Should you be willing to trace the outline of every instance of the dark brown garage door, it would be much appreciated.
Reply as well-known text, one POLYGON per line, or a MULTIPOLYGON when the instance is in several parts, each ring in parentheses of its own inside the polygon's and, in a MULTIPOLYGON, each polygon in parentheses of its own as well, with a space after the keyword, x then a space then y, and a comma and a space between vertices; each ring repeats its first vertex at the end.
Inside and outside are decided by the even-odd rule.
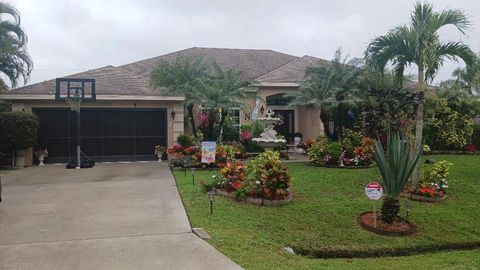
MULTIPOLYGON (((155 145, 167 146, 167 126, 166 109, 81 109, 81 148, 84 153, 98 161, 139 160, 149 160, 154 158, 153 153, 155 145)), ((76 131, 76 123, 75 112, 65 109, 33 109, 40 119, 40 126, 38 142, 38 146, 48 148, 49 153, 48 162, 65 162, 75 157, 76 131)))

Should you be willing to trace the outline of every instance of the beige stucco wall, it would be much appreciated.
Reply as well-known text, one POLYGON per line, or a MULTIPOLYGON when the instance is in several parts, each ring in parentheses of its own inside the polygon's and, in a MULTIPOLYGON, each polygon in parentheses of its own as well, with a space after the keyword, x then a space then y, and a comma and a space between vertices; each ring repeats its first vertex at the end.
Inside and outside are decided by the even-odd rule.
MULTIPOLYGON (((168 145, 172 145, 178 136, 184 132, 184 122, 183 101, 168 101, 136 100, 129 101, 129 100, 98 100, 94 102, 84 102, 81 104, 81 108, 167 108, 167 141, 168 145), (172 119, 171 112, 175 110, 175 120, 172 119)), ((49 100, 30 100, 26 101, 12 101, 12 111, 21 111, 32 112, 32 109, 37 108, 69 108, 69 105, 64 102, 49 100)), ((25 150, 25 156, 24 160, 19 160, 22 165, 28 166, 32 165, 32 148, 30 148, 25 150)))
MULTIPOLYGON (((314 138, 324 132, 319 116, 320 114, 319 110, 309 105, 303 106, 295 106, 291 107, 285 106, 267 106, 273 110, 294 110, 295 119, 294 124, 295 132, 299 132, 303 134, 304 140, 311 138, 314 138)), ((257 95, 260 97, 260 102, 259 109, 263 106, 265 110, 267 109, 266 102, 266 97, 277 94, 285 93, 290 93, 298 91, 298 87, 260 87, 257 95)), ((255 104, 255 98, 251 97, 246 100, 246 105, 240 116, 240 124, 247 124, 251 122, 252 111, 254 110, 255 104)), ((258 113, 258 117, 263 117, 260 111, 258 113)))

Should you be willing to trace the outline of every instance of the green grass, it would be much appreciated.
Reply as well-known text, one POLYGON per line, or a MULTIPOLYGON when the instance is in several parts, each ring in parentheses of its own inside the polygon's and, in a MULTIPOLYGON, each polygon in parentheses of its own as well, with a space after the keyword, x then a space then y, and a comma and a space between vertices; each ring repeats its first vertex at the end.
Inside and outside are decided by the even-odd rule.
MULTIPOLYGON (((364 186, 368 181, 375 180, 378 175, 375 168, 354 170, 319 168, 297 163, 288 164, 294 178, 291 189, 295 196, 290 204, 279 208, 261 207, 236 202, 217 196, 213 215, 209 214, 206 194, 201 192, 198 185, 193 186, 190 173, 185 178, 183 172, 175 172, 179 189, 190 220, 193 226, 203 228, 213 237, 209 242, 237 263, 248 269, 395 269, 406 267, 413 269, 476 269, 480 264, 480 250, 431 253, 406 257, 358 259, 317 259, 294 255, 285 254, 282 249, 285 245, 313 251, 332 250, 362 250, 379 252, 390 249, 403 248, 413 249, 435 245, 446 245, 454 243, 480 243, 480 165, 480 156, 431 156, 437 160, 445 159, 454 163, 449 180, 449 197, 445 202, 434 204, 414 202, 410 220, 419 228, 415 235, 407 237, 389 237, 377 235, 361 229, 356 220, 360 212, 372 210, 372 204, 364 195, 364 186)), ((196 172, 196 182, 211 176, 213 172, 196 172)), ((381 202, 377 202, 378 209, 381 202)))

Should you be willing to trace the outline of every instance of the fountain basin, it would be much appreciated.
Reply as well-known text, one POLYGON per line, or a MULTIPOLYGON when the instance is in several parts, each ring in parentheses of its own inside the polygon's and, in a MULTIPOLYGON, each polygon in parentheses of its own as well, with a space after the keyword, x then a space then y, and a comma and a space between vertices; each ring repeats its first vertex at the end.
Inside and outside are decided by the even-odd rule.
POLYGON ((253 138, 252 141, 256 142, 258 145, 264 148, 269 149, 278 147, 283 146, 286 144, 286 140, 284 139, 269 139, 257 138, 253 138))

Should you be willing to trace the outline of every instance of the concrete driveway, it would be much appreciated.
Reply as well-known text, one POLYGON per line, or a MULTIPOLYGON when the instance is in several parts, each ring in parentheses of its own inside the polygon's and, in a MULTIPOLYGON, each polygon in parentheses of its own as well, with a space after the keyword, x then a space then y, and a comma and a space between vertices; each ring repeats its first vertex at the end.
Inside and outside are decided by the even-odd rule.
POLYGON ((28 168, 1 175, 3 184, 3 201, 0 205, 0 269, 197 269, 239 269, 241 268, 207 243, 193 234, 173 178, 167 165, 156 162, 136 163, 121 163, 99 164, 93 169, 68 170, 58 165, 50 165, 28 168))

